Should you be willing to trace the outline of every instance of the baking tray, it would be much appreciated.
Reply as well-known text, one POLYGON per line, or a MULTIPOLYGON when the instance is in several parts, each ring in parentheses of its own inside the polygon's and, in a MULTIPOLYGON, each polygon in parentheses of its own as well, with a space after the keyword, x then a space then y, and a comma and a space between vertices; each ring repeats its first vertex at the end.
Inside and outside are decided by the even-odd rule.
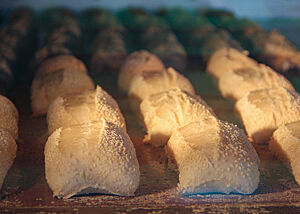
MULTIPOLYGON (((167 168, 167 160, 163 148, 156 148, 142 143, 144 131, 136 115, 130 111, 128 97, 118 92, 117 83, 117 73, 100 74, 92 76, 95 83, 99 84, 113 96, 117 101, 126 120, 129 135, 135 146, 141 172, 140 184, 134 197, 122 197, 110 195, 96 194, 74 197, 64 200, 55 198, 47 184, 45 178, 43 149, 47 138, 47 126, 45 117, 35 118, 31 116, 30 103, 30 87, 32 75, 24 73, 20 76, 14 89, 10 94, 10 98, 16 105, 20 113, 18 149, 15 161, 8 173, 2 188, 0 207, 1 212, 14 212, 31 213, 35 212, 92 213, 196 213, 204 212, 209 213, 219 212, 224 213, 267 213, 275 211, 279 213, 300 213, 300 189, 293 177, 283 165, 270 154, 266 146, 256 146, 261 162, 260 170, 261 174, 259 186, 255 193, 250 195, 230 194, 201 194, 189 196, 183 196, 179 195, 176 188, 178 180, 178 174, 167 168)), ((184 73, 191 81, 195 87, 197 92, 214 110, 220 119, 227 120, 243 127, 233 112, 233 102, 223 99, 216 88, 212 78, 207 74, 198 70, 184 73)))

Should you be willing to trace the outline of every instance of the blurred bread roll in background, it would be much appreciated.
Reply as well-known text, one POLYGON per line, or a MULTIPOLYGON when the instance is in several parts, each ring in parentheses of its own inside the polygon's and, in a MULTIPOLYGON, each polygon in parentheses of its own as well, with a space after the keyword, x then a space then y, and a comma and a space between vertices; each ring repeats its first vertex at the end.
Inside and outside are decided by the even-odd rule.
POLYGON ((259 158, 254 148, 243 131, 232 124, 217 120, 202 120, 187 124, 174 132, 167 144, 166 148, 170 161, 175 161, 179 172, 179 185, 180 192, 186 195, 201 193, 211 193, 218 192, 227 194, 231 193, 250 194, 254 192, 258 186, 259 180, 259 158))
POLYGON ((12 137, 16 140, 18 139, 18 124, 19 116, 18 111, 15 106, 9 99, 4 96, 0 95, 0 128, 1 128, 9 132, 12 137))
POLYGON ((168 68, 168 69, 156 71, 144 71, 138 74, 132 79, 128 94, 131 102, 131 107, 134 112, 139 112, 140 103, 145 99, 152 94, 154 94, 168 90, 177 88, 190 93, 191 94, 195 94, 195 91, 190 81, 172 68, 168 68))
POLYGON ((218 82, 218 87, 223 97, 232 99, 237 100, 241 98, 248 92, 255 90, 267 88, 283 87, 288 89, 292 91, 295 89, 290 82, 284 77, 278 73, 273 70, 269 67, 262 64, 251 67, 247 67, 229 71, 223 74, 220 78, 218 82))
POLYGON ((71 55, 60 55, 52 57, 51 57, 42 62, 37 71, 36 75, 40 75, 42 74, 54 72, 58 70, 65 69, 67 68, 71 70, 76 70, 81 71, 85 73, 87 73, 87 69, 83 62, 75 57, 71 55))
POLYGON ((246 55, 249 53, 244 52, 231 48, 224 48, 215 52, 210 58, 207 64, 206 71, 210 74, 217 79, 220 79, 225 73, 229 71, 247 67, 250 68, 257 66, 257 62, 246 55))
POLYGON ((57 129, 61 127, 67 127, 72 125, 76 125, 80 124, 87 123, 94 121, 98 121, 102 118, 108 121, 113 123, 126 131, 126 124, 123 116, 116 101, 104 90, 99 86, 97 86, 96 90, 90 90, 80 93, 73 94, 69 94, 64 96, 57 97, 50 105, 48 110, 47 115, 48 130, 50 134, 57 129))
POLYGON ((94 89, 94 84, 90 77, 85 73, 79 70, 74 70, 66 68, 58 70, 48 73, 44 73, 40 75, 36 75, 32 83, 31 90, 31 105, 34 116, 38 116, 47 113, 48 107, 51 102, 57 97, 66 95, 72 93, 77 93, 85 91, 94 89))
POLYGON ((274 132, 271 139, 269 143, 269 148, 272 153, 273 154, 279 159, 284 162, 284 163, 291 171, 297 183, 300 184, 300 120, 298 121, 282 125, 274 132))
POLYGON ((46 179, 54 195, 61 198, 68 198, 76 194, 91 193, 105 193, 126 196, 132 196, 139 185, 139 178, 140 174, 139 167, 134 147, 129 137, 125 131, 114 124, 102 119, 102 120, 90 123, 59 128, 49 137, 45 147, 45 167, 46 179))
POLYGON ((263 89, 249 92, 235 103, 235 110, 243 123, 248 135, 252 138, 254 142, 260 144, 267 143, 270 138, 275 130, 281 125, 295 121, 300 120, 300 96, 297 92, 293 91, 280 87, 277 88, 263 89))
POLYGON ((138 74, 144 71, 162 70, 166 69, 162 61, 155 55, 145 50, 140 50, 142 51, 138 51, 134 52, 127 57, 124 63, 121 68, 119 75, 118 81, 118 85, 120 90, 127 93, 130 87, 132 79, 138 74))
POLYGON ((164 146, 167 142, 170 137, 175 130, 180 127, 186 125, 191 122, 199 120, 216 120, 215 113, 214 115, 213 111, 200 97, 178 89, 170 89, 170 90, 155 94, 151 95, 142 102, 140 106, 141 114, 147 133, 144 139, 145 142, 148 142, 155 146, 164 146))

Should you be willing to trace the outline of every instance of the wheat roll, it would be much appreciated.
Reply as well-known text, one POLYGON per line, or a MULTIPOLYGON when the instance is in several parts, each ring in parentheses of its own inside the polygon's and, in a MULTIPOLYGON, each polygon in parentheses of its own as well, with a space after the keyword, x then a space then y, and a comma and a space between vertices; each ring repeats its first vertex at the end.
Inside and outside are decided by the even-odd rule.
POLYGON ((136 75, 132 80, 130 88, 128 93, 131 103, 132 110, 135 112, 139 112, 139 107, 141 102, 145 99, 152 94, 154 94, 165 91, 171 89, 175 89, 177 88, 190 93, 191 94, 195 94, 195 91, 190 81, 172 68, 167 68, 169 69, 157 71, 144 71, 136 75))
POLYGON ((64 55, 60 55, 52 57, 49 58, 42 62, 42 63, 39 67, 36 73, 38 73, 35 75, 40 75, 42 74, 54 72, 60 70, 66 69, 82 71, 82 72, 87 73, 87 69, 83 62, 77 58, 71 55, 66 55, 68 54, 64 55))
POLYGON ((150 96, 143 101, 140 106, 141 114, 147 134, 144 139, 144 141, 150 143, 155 146, 164 146, 167 142, 174 131, 178 128, 188 124, 188 123, 199 120, 207 120, 212 121, 216 120, 215 115, 212 110, 199 96, 193 95, 179 89, 173 89, 159 93, 150 96))
POLYGON ((77 125, 68 127, 62 127, 56 130, 48 139, 45 148, 45 167, 46 179, 54 195, 60 198, 68 198, 77 194, 90 193, 106 193, 125 196, 132 196, 139 185, 139 175, 140 177, 139 166, 134 147, 129 137, 125 131, 114 124, 102 119, 102 120, 90 123, 77 125))
POLYGON ((138 51, 134 52, 127 57, 123 65, 122 66, 119 74, 118 83, 120 90, 127 93, 131 84, 133 77, 143 71, 163 70, 166 68, 165 67, 162 61, 155 55, 145 50, 140 50, 142 51, 138 51))
POLYGON ((49 73, 45 73, 41 75, 36 75, 32 83, 31 90, 31 105, 34 116, 39 116, 47 113, 48 107, 51 102, 57 97, 66 95, 70 93, 77 93, 85 91, 94 89, 94 84, 90 77, 85 73, 81 71, 77 70, 68 69, 59 70, 53 71, 49 73))
POLYGON ((250 68, 242 68, 234 70, 230 70, 221 76, 218 82, 218 87, 223 97, 235 100, 237 100, 241 98, 248 92, 261 89, 268 88, 284 87, 292 91, 295 89, 290 82, 284 77, 278 73, 273 70, 269 67, 262 64, 259 64, 258 66, 250 68))
POLYGON ((274 132, 271 139, 269 143, 269 148, 271 152, 289 168, 293 175, 297 183, 300 184, 300 121, 295 121, 297 122, 294 122, 282 125, 275 131, 274 132))
POLYGON ((116 101, 104 90, 99 86, 97 86, 97 89, 75 94, 71 94, 64 96, 57 97, 50 105, 48 109, 47 116, 48 130, 50 134, 57 129, 61 127, 66 127, 79 124, 88 123, 94 121, 98 121, 102 118, 106 119, 106 120, 115 124, 120 127, 126 132, 126 126, 124 118, 120 110, 116 101))
POLYGON ((187 195, 201 193, 209 193, 218 192, 227 194, 231 193, 250 194, 254 192, 258 186, 259 180, 259 158, 254 148, 243 131, 232 124, 221 121, 200 120, 189 124, 180 128, 173 134, 168 142, 166 149, 170 160, 175 161, 179 172, 179 182, 178 186, 181 193, 187 195))
POLYGON ((238 50, 231 48, 224 48, 217 51, 213 54, 212 55, 209 60, 206 69, 206 71, 217 79, 221 78, 225 73, 231 70, 239 69, 242 68, 249 67, 249 68, 257 66, 257 62, 247 56, 248 52, 242 52, 238 50))
POLYGON ((0 128, 0 154, 1 152, 0 159, 0 188, 1 188, 6 175, 8 171, 11 167, 16 156, 17 149, 17 145, 14 138, 12 136, 6 129, 0 128))
POLYGON ((9 99, 4 96, 0 95, 0 128, 7 130, 16 141, 18 138, 18 124, 19 116, 18 111, 15 106, 9 99))
POLYGON ((236 102, 235 109, 244 125, 248 135, 252 138, 254 142, 260 144, 267 143, 271 136, 273 132, 281 125, 295 121, 300 120, 300 96, 297 92, 293 91, 280 87, 276 88, 264 89, 248 92, 246 95, 236 102))

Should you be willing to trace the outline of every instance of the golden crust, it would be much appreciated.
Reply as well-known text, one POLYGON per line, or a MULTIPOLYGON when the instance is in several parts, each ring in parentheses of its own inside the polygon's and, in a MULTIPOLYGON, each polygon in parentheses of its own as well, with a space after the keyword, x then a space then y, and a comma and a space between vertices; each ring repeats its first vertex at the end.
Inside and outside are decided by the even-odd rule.
POLYGON ((130 87, 132 79, 138 74, 143 71, 163 70, 166 68, 165 67, 162 61, 155 55, 145 50, 140 50, 142 51, 137 51, 129 55, 122 66, 119 74, 118 83, 120 90, 127 93, 130 87))
POLYGON ((107 193, 119 195, 129 196, 133 195, 139 184, 139 165, 136 156, 134 147, 128 135, 120 128, 112 123, 108 122, 103 120, 90 123, 61 128, 58 129, 49 137, 45 147, 45 159, 46 179, 55 196, 64 198, 68 198, 74 195, 82 193, 107 193))
POLYGON ((184 194, 191 194, 215 192, 249 194, 253 193, 258 186, 259 180, 259 159, 255 150, 247 138, 243 131, 232 124, 218 120, 212 121, 201 120, 189 124, 180 128, 173 134, 168 142, 167 147, 168 153, 171 158, 175 159, 179 173, 179 189, 184 194))

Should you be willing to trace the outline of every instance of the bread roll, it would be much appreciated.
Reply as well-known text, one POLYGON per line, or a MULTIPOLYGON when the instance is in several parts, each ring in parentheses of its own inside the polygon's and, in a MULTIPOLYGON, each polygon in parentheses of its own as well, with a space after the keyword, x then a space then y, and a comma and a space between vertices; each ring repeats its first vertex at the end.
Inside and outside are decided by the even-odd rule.
POLYGON ((47 73, 56 72, 56 71, 65 69, 81 71, 84 73, 87 73, 87 69, 83 62, 75 57, 71 55, 58 55, 60 56, 55 56, 47 59, 40 65, 37 71, 37 75, 39 75, 47 73))
POLYGON ((298 120, 300 120, 300 95, 296 92, 280 87, 276 88, 264 89, 248 92, 246 95, 236 102, 235 109, 242 121, 249 136, 253 138, 254 142, 259 144, 266 143, 270 138, 273 132, 281 125, 298 120))
POLYGON ((275 131, 274 132, 271 139, 269 143, 269 148, 272 153, 279 159, 284 162, 291 171, 294 176, 297 183, 300 184, 300 148, 300 121, 296 121, 296 122, 289 123, 284 125, 282 125, 275 131))
POLYGON ((258 33, 250 37, 250 42, 252 46, 253 52, 256 58, 265 63, 269 65, 277 71, 286 72, 293 68, 297 68, 297 62, 295 65, 291 58, 294 54, 298 52, 296 47, 284 36, 276 30, 270 30, 272 31, 258 33))
POLYGON ((155 94, 151 95, 142 102, 140 106, 141 114, 144 121, 144 125, 147 131, 147 134, 144 139, 145 142, 148 142, 155 146, 164 146, 167 142, 169 138, 176 129, 185 125, 191 122, 199 120, 216 120, 215 115, 210 107, 198 96, 190 94, 179 89, 170 89, 170 90, 155 94))
POLYGON ((262 64, 259 64, 258 66, 250 68, 247 67, 234 70, 230 70, 221 76, 218 82, 218 86, 221 93, 223 97, 229 98, 235 100, 239 99, 248 92, 255 90, 267 88, 283 87, 288 89, 292 91, 295 89, 290 82, 284 77, 278 73, 274 71, 269 67, 262 64))
POLYGON ((88 123, 93 121, 97 121, 103 118, 110 122, 111 122, 122 128, 126 132, 126 126, 125 121, 116 101, 105 91, 99 86, 97 86, 97 89, 75 94, 71 94, 61 97, 57 97, 50 105, 48 109, 47 116, 48 130, 50 134, 57 129, 61 127, 66 127, 79 124, 88 123))
POLYGON ((125 45, 124 39, 121 33, 114 31, 110 29, 106 29, 101 31, 97 34, 90 47, 91 51, 91 58, 89 62, 89 66, 91 71, 95 73, 100 72, 107 71, 115 71, 119 72, 120 68, 126 57, 127 53, 125 45))
POLYGON ((249 67, 249 68, 257 66, 257 64, 253 59, 249 58, 245 52, 241 52, 235 49, 231 48, 224 48, 215 52, 210 58, 207 65, 206 71, 217 79, 218 79, 228 71, 242 68, 249 67))
POLYGON ((145 50, 140 50, 142 51, 137 51, 129 55, 126 59, 124 63, 121 68, 118 80, 118 85, 121 91, 125 92, 127 93, 130 87, 131 83, 132 80, 135 75, 143 71, 163 70, 166 68, 165 67, 161 60, 156 56, 145 50))
POLYGON ((243 131, 234 125, 229 123, 217 120, 200 120, 189 124, 180 128, 173 134, 168 142, 166 149, 170 159, 175 161, 178 167, 179 175, 179 189, 184 194, 210 193, 214 192, 252 194, 258 186, 259 180, 259 159, 255 150, 247 138, 243 131))
POLYGON ((66 69, 58 70, 41 74, 42 75, 36 75, 33 81, 31 89, 31 105, 34 116, 42 115, 46 113, 49 105, 56 97, 66 95, 70 93, 77 93, 85 91, 94 89, 94 85, 92 80, 90 78, 86 73, 79 70, 66 69))
POLYGON ((0 128, 4 129, 9 132, 12 137, 16 140, 18 139, 18 125, 19 115, 17 110, 14 104, 7 98, 1 95, 0 96, 0 128))
POLYGON ((195 90, 189 80, 179 73, 172 68, 169 68, 165 70, 151 71, 143 71, 137 75, 132 79, 128 94, 130 98, 132 110, 135 112, 138 112, 140 103, 150 95, 153 94, 168 90, 169 89, 173 89, 177 88, 190 93, 191 94, 195 94, 195 90))
POLYGON ((62 127, 58 129, 49 137, 45 147, 45 167, 46 179, 54 195, 61 198, 68 198, 77 194, 88 193, 106 193, 127 196, 133 195, 138 186, 140 173, 134 147, 128 135, 120 128, 114 124, 103 120, 95 122, 67 127, 62 127))
POLYGON ((12 165, 15 158, 16 157, 17 147, 16 143, 14 139, 11 135, 6 129, 0 128, 0 154, 1 152, 0 159, 0 188, 1 188, 6 175, 8 170, 9 170, 12 165))

